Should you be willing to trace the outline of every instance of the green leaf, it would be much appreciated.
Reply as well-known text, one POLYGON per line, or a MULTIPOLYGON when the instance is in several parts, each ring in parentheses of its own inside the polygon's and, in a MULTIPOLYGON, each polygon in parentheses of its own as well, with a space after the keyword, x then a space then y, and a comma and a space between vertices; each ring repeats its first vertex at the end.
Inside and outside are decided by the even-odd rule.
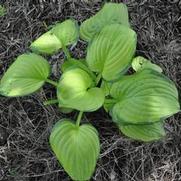
POLYGON ((89 180, 93 174, 100 151, 100 145, 97 131, 96 130, 93 126, 85 124, 79 127, 78 127, 69 120, 63 119, 58 122, 54 127, 50 136, 50 142, 52 149, 54 152, 57 158, 65 170, 73 180, 82 181, 89 180))
POLYGON ((92 17, 88 19, 83 22, 80 28, 80 35, 82 39, 88 41, 92 40, 94 36, 100 32, 106 25, 116 24, 120 24, 124 25, 128 27, 130 26, 129 23, 127 6, 125 4, 121 3, 117 4, 118 3, 106 3, 103 7, 97 14, 92 17))
POLYGON ((151 69, 156 71, 160 73, 162 73, 162 69, 157 65, 152 63, 148 60, 143 57, 139 56, 137 57, 135 57, 132 62, 132 67, 136 72, 139 71, 143 70, 144 69, 151 69))
POLYGON ((161 139, 162 138, 165 136, 165 131, 163 127, 163 122, 157 122, 147 125, 133 125, 119 126, 120 130, 124 133, 123 134, 133 139, 142 141, 147 142, 161 139))
POLYGON ((93 41, 88 48, 88 50, 86 60, 89 67, 93 72, 101 73, 103 78, 108 81, 116 79, 120 77, 122 75, 119 73, 124 73, 129 67, 131 63, 132 58, 135 52, 136 46, 136 33, 132 30, 129 28, 119 24, 112 24, 114 25, 106 26, 93 40, 93 41))
POLYGON ((10 97, 21 96, 27 95, 32 93, 36 91, 43 86, 44 83, 49 75, 50 71, 50 67, 47 61, 42 57, 38 55, 31 53, 29 54, 24 54, 18 57, 15 61, 9 68, 2 78, 0 84, 0 94, 10 97))
POLYGON ((57 23, 52 29, 42 35, 30 45, 30 47, 32 50, 32 51, 40 53, 51 54, 58 52, 63 46, 66 46, 74 43, 78 40, 79 32, 78 27, 76 21, 72 20, 69 19, 61 23, 57 23))
POLYGON ((59 106, 62 107, 70 108, 85 112, 89 112, 94 111, 98 109, 103 105, 104 99, 104 93, 102 89, 100 88, 95 87, 95 83, 87 72, 79 68, 73 68, 75 69, 71 69, 64 72, 61 78, 57 88, 57 95, 59 102, 59 106))
POLYGON ((105 94, 105 96, 108 96, 110 94, 110 90, 112 85, 112 82, 108 82, 104 80, 102 80, 101 87, 103 90, 105 94))
POLYGON ((96 80, 96 76, 95 75, 88 67, 85 61, 86 60, 77 60, 72 58, 70 59, 69 60, 64 62, 61 67, 62 72, 64 72, 70 69, 77 68, 79 68, 85 71, 91 76, 93 80, 96 80))
POLYGON ((62 45, 58 38, 53 34, 51 30, 47 32, 42 35, 30 45, 31 50, 35 52, 47 54, 52 54, 58 52, 59 49, 62 48, 62 45))
POLYGON ((55 34, 60 41, 64 46, 76 43, 77 39, 78 41, 79 35, 79 31, 77 23, 75 20, 68 19, 61 23, 56 24, 53 28, 52 30, 53 34, 55 34))
POLYGON ((117 104, 117 100, 112 99, 110 98, 106 98, 104 102, 104 106, 103 104, 104 109, 106 112, 110 112, 115 104, 116 102, 117 104))
POLYGON ((154 122, 156 122, 162 118, 166 118, 179 111, 178 93, 176 88, 173 82, 163 75, 157 72, 150 69, 146 69, 132 75, 126 76, 121 79, 117 82, 112 84, 111 91, 111 96, 117 100, 111 111, 112 116, 114 121, 120 124, 132 124, 130 123, 139 124, 148 124, 154 122))

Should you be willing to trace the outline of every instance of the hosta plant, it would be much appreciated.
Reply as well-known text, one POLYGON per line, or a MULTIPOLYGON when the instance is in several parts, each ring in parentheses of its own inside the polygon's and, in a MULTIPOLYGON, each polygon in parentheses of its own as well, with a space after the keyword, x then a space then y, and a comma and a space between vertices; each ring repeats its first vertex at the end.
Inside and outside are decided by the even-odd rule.
POLYGON ((97 130, 90 124, 81 124, 82 116, 84 112, 93 112, 103 107, 123 134, 133 139, 147 142, 157 140, 163 138, 165 134, 164 127, 164 120, 179 111, 178 93, 174 83, 165 76, 159 66, 154 64, 149 60, 140 56, 135 57, 135 53, 137 40, 136 32, 131 28, 128 18, 128 14, 127 7, 123 4, 107 3, 103 7, 97 14, 83 22, 79 27, 76 20, 68 19, 63 22, 55 24, 50 30, 42 35, 30 45, 31 52, 19 56, 10 67, 1 79, 0 86, 0 91, 1 95, 9 97, 22 96, 29 95, 40 89, 46 82, 51 84, 56 87, 57 93, 57 98, 47 101, 45 104, 55 103, 63 113, 68 113, 74 111, 79 111, 76 121, 65 118, 58 121, 55 125, 50 135, 50 144, 52 149, 61 165, 73 180, 89 180, 95 169, 96 163, 100 153, 100 143, 97 130), (62 50, 65 54, 65 60, 60 69, 62 74, 58 82, 49 79, 51 72, 49 62, 41 56, 44 54, 52 55, 62 50), (88 43, 86 58, 80 60, 73 58, 67 48, 77 42, 80 38, 88 43), (132 69, 133 74, 127 74, 129 69, 132 69))

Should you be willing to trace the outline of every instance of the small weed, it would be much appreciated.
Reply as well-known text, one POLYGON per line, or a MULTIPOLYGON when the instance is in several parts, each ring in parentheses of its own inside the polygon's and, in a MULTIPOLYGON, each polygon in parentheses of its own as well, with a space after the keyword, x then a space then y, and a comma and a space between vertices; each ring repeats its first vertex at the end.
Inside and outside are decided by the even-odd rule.
POLYGON ((4 6, 0 5, 0 17, 4 16, 6 13, 6 8, 4 6))

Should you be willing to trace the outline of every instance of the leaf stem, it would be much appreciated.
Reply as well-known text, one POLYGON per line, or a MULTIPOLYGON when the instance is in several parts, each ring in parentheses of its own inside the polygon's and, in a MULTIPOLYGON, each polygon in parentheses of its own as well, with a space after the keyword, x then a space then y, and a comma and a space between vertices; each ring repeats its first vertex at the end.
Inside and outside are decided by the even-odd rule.
POLYGON ((70 53, 66 46, 62 43, 62 48, 64 53, 67 58, 68 61, 69 59, 70 61, 71 57, 70 53))
POLYGON ((101 73, 100 72, 96 78, 96 87, 98 85, 102 77, 101 73))
POLYGON ((107 104, 113 104, 117 102, 117 100, 113 98, 105 98, 105 99, 104 103, 107 104))
POLYGON ((76 126, 79 127, 80 123, 83 113, 83 111, 80 111, 77 118, 76 122, 76 126))
POLYGON ((52 80, 48 79, 47 78, 46 82, 56 87, 58 86, 58 83, 52 80))
POLYGON ((49 100, 43 102, 43 103, 45 106, 48 105, 54 104, 58 103, 58 100, 56 99, 51 99, 49 100))

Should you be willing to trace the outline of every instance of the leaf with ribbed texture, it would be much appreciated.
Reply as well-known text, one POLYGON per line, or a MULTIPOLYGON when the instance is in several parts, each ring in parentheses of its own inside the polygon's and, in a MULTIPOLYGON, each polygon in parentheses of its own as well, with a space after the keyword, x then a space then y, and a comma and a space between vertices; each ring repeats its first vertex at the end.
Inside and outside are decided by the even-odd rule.
POLYGON ((106 25, 117 24, 117 23, 120 24, 124 25, 128 27, 130 26, 129 23, 127 6, 125 4, 121 3, 117 4, 118 3, 106 3, 103 7, 97 14, 90 18, 86 20, 81 24, 80 31, 80 35, 82 39, 88 41, 92 40, 93 37, 103 29, 106 25))
POLYGON ((43 86, 44 83, 49 75, 50 71, 50 67, 47 61, 42 57, 38 55, 31 53, 29 54, 24 54, 18 57, 15 61, 9 68, 2 78, 0 82, 0 94, 11 97, 28 95, 36 91, 43 86))
POLYGON ((63 46, 66 46, 74 43, 78 40, 79 34, 78 26, 76 21, 68 19, 68 20, 63 21, 65 22, 58 23, 50 30, 42 35, 31 44, 30 47, 32 50, 32 51, 40 53, 51 54, 58 52, 63 46))
POLYGON ((143 70, 144 69, 151 69, 156 71, 162 73, 162 69, 157 65, 152 63, 148 60, 143 57, 139 56, 137 57, 135 57, 132 62, 132 67, 136 72, 139 71, 143 70))
POLYGON ((79 30, 78 25, 76 21, 71 19, 68 19, 61 23, 57 23, 52 29, 52 33, 56 35, 56 36, 64 46, 68 45, 73 44, 78 40, 79 36, 79 30))
POLYGON ((113 80, 119 78, 121 74, 119 73, 124 73, 129 67, 131 63, 132 58, 135 52, 136 46, 136 33, 132 30, 129 28, 119 24, 112 24, 114 25, 107 26, 95 37, 88 48, 88 50, 86 60, 89 67, 93 72, 101 73, 103 78, 108 81, 113 80))
POLYGON ((111 111, 112 116, 114 121, 120 124, 132 124, 130 123, 138 124, 156 122, 162 118, 166 118, 179 111, 178 93, 176 88, 173 82, 166 77, 164 75, 150 69, 146 69, 132 75, 126 76, 116 82, 112 85, 110 94, 117 102, 113 107, 111 111))
POLYGON ((87 72, 93 79, 94 80, 96 80, 96 76, 94 74, 88 67, 85 60, 77 60, 72 58, 70 59, 69 60, 64 62, 61 67, 62 72, 64 72, 68 70, 69 69, 75 68, 79 68, 87 72))
POLYGON ((93 126, 86 124, 82 125, 78 127, 73 123, 69 120, 63 119, 58 122, 54 127, 50 136, 50 142, 52 149, 54 152, 57 158, 65 170, 73 180, 82 181, 89 180, 93 173, 96 165, 97 160, 99 156, 100 150, 100 145, 97 131, 96 130, 93 126))
POLYGON ((165 136, 165 131, 163 127, 163 122, 157 122, 147 125, 131 125, 119 126, 119 127, 123 134, 133 139, 147 142, 161 139, 162 138, 165 136))
POLYGON ((75 69, 71 69, 64 72, 59 82, 57 89, 57 95, 59 102, 59 106, 62 107, 71 108, 82 111, 87 112, 89 112, 94 111, 98 109, 103 105, 104 101, 104 93, 102 89, 100 88, 95 87, 95 83, 89 74, 85 71, 79 68, 73 68, 75 69))
POLYGON ((59 49, 62 48, 62 45, 58 38, 53 34, 51 30, 47 32, 42 35, 37 39, 33 42, 32 43, 30 46, 31 50, 35 52, 47 54, 52 54, 58 52, 59 49))

